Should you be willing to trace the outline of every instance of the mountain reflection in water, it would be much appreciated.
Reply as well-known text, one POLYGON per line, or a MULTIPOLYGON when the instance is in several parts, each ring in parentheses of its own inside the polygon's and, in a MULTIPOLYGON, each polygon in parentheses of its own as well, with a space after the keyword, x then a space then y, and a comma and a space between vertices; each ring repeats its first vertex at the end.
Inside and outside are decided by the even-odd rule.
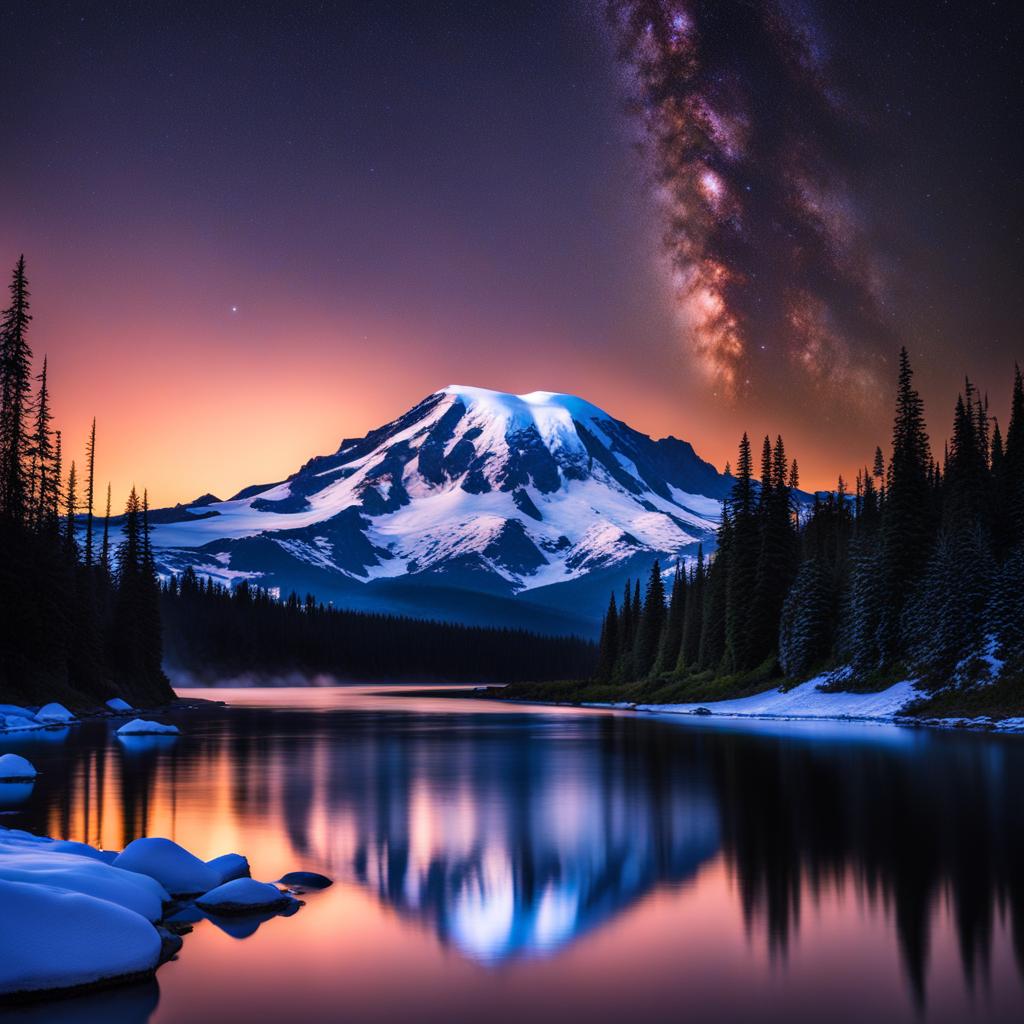
MULTIPOLYGON (((249 691, 226 694, 233 706, 179 716, 184 735, 172 743, 120 745, 109 723, 89 722, 74 730, 11 742, 43 771, 29 797, 9 806, 0 823, 118 848, 143 834, 168 834, 205 857, 235 849, 248 855, 263 878, 302 866, 364 891, 449 950, 493 972, 518 963, 560 960, 586 935, 614 937, 657 893, 693 891, 723 872, 721 906, 709 920, 735 918, 742 940, 719 951, 745 971, 753 961, 799 980, 800 928, 828 915, 833 936, 842 929, 851 950, 872 945, 882 921, 904 980, 899 1014, 942 1014, 956 969, 958 997, 986 1020, 1023 1011, 1024 947, 1024 741, 846 725, 830 731, 729 726, 565 709, 511 708, 462 699, 442 700, 355 688, 326 691, 249 691), (944 953, 944 928, 957 954, 944 953)), ((292 920, 274 923, 275 934, 299 949, 330 906, 319 894, 292 920)), ((181 961, 160 972, 160 987, 187 986, 191 937, 181 961)), ((828 979, 803 982, 802 1005, 828 999, 828 979)), ((703 937, 670 932, 663 940, 687 951, 703 937)), ((704 943, 722 942, 709 927, 704 943)))

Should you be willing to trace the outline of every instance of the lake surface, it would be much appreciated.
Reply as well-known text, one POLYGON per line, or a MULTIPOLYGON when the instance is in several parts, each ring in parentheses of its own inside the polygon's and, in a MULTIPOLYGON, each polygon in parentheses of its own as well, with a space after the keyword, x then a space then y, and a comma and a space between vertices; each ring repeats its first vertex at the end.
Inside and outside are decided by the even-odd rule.
POLYGON ((9 795, 0 823, 116 849, 143 835, 168 835, 205 859, 230 851, 244 852, 261 880, 295 869, 317 870, 337 880, 289 918, 197 924, 179 956, 146 985, 0 1013, 0 1021, 530 1021, 934 1021, 1019 1021, 1024 1018, 1024 738, 949 734, 876 725, 740 723, 422 697, 395 687, 218 691, 232 706, 180 714, 180 739, 118 741, 109 721, 4 743, 31 758, 44 773, 29 794, 9 795))

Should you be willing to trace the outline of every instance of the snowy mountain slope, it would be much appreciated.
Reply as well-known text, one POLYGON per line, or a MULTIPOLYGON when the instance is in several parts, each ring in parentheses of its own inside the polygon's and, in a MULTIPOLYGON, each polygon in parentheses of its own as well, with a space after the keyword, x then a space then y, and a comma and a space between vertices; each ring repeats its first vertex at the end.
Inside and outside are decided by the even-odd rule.
MULTIPOLYGON (((284 482, 247 488, 226 502, 207 495, 192 505, 154 512, 153 541, 162 570, 176 572, 191 564, 201 573, 232 584, 243 578, 283 590, 308 590, 357 607, 398 607, 405 612, 458 617, 468 594, 488 595, 529 607, 531 592, 542 596, 537 608, 557 608, 557 593, 569 582, 577 594, 600 578, 603 604, 609 583, 623 571, 639 572, 656 556, 675 558, 712 545, 721 503, 731 482, 675 437, 655 441, 580 398, 541 391, 518 396, 469 387, 451 386, 429 396, 398 419, 358 439, 345 439, 335 454, 313 458, 284 482), (427 606, 418 606, 415 593, 429 587, 435 592, 427 606), (439 599, 437 590, 459 592, 460 600, 439 599)), ((595 613, 586 601, 580 618, 590 620, 595 613)))

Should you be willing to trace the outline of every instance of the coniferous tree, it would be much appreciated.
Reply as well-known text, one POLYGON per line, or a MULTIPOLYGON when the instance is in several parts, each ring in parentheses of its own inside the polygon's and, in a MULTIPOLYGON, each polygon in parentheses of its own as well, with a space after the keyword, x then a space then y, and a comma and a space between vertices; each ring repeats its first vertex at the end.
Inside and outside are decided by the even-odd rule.
POLYGON ((1006 558, 996 580, 991 606, 991 620, 990 625, 996 641, 995 655, 1004 662, 1004 673, 1018 679, 1024 677, 1024 586, 1020 585, 1024 577, 1024 546, 1017 546, 1006 558))
POLYGON ((47 512, 48 524, 54 536, 58 531, 61 512, 61 501, 63 496, 61 488, 63 478, 62 441, 62 433, 59 429, 55 433, 54 458, 54 486, 52 491, 50 504, 47 512))
POLYGON ((677 673, 697 667, 700 661, 701 633, 705 595, 705 569, 703 551, 703 546, 699 544, 697 558, 690 581, 686 588, 686 596, 682 636, 679 656, 676 667, 677 673))
POLYGON ((122 680, 127 680, 134 676, 141 679, 144 669, 144 662, 140 640, 142 548, 141 508, 136 489, 133 485, 126 504, 121 541, 116 552, 116 594, 108 638, 109 661, 119 667, 122 680))
POLYGON ((634 632, 633 623, 635 612, 632 596, 632 579, 627 579, 623 595, 621 613, 619 617, 618 654, 615 672, 616 679, 621 682, 628 682, 634 678, 632 653, 634 632))
POLYGON ((735 482, 728 500, 729 518, 729 550, 725 594, 725 619, 724 654, 726 671, 736 671, 750 667, 750 609, 756 583, 760 541, 757 506, 754 489, 749 438, 744 434, 739 447, 735 482))
POLYGON ((27 510, 28 488, 26 458, 29 454, 29 424, 31 393, 31 351, 26 337, 31 318, 24 255, 16 263, 10 286, 11 303, 0 319, 0 511, 13 522, 23 522, 27 510))
POLYGON ((1015 366, 1010 415, 1005 440, 1002 462, 1002 473, 1000 502, 1003 512, 1002 530, 1000 540, 1002 550, 1011 551, 1024 541, 1024 379, 1019 366, 1015 366))
POLYGON ((160 679, 163 675, 162 667, 163 653, 160 614, 160 588, 151 546, 148 497, 148 492, 144 489, 142 505, 141 534, 142 546, 139 573, 139 623, 141 654, 146 679, 160 679))
POLYGON ((44 355, 43 367, 37 378, 39 387, 36 404, 36 414, 32 445, 35 470, 35 478, 31 487, 32 497, 31 523, 38 529, 45 522, 52 503, 51 491, 55 486, 55 456, 51 429, 52 417, 47 379, 48 369, 47 359, 44 355))
POLYGON ((72 460, 69 472, 66 496, 65 515, 65 525, 64 540, 65 548, 73 558, 77 558, 78 548, 76 534, 77 494, 77 479, 75 462, 72 460))
POLYGON ((681 646, 685 612, 687 581, 686 575, 681 564, 677 562, 673 576, 673 580, 668 603, 668 610, 664 620, 654 672, 657 676, 674 670, 678 662, 681 646))
POLYGON ((913 384, 913 374, 907 352, 903 347, 900 354, 896 411, 893 430, 893 449, 885 492, 881 542, 882 587, 879 592, 882 604, 879 620, 881 661, 887 664, 897 661, 901 653, 901 621, 906 598, 918 581, 929 554, 932 526, 931 489, 929 485, 930 453, 921 399, 913 384))
POLYGON ((972 670, 970 659, 984 652, 986 629, 985 615, 989 606, 994 568, 991 534, 991 501, 987 415, 969 380, 962 395, 958 396, 942 491, 940 532, 924 573, 907 606, 903 633, 912 662, 927 681, 935 684, 969 677, 972 670))
POLYGON ((659 645, 666 615, 664 589, 659 561, 655 560, 650 571, 640 619, 636 629, 636 635, 634 659, 634 670, 638 678, 646 678, 653 669, 658 655, 659 645))
POLYGON ((110 556, 109 529, 111 509, 111 486, 108 481, 101 548, 100 565, 102 575, 105 580, 109 580, 111 573, 110 556))
POLYGON ((818 558, 812 557, 803 562, 794 582, 787 595, 780 614, 779 639, 779 661, 783 672, 791 679, 802 679, 829 654, 829 624, 831 599, 828 574, 818 558))
POLYGON ((755 587, 749 621, 749 637, 748 666, 759 664, 775 650, 778 638, 778 626, 784 600, 792 582, 797 566, 797 540, 788 475, 788 467, 783 440, 778 436, 773 450, 765 445, 766 474, 763 479, 760 509, 760 548, 758 556, 755 587))
POLYGON ((86 502, 86 527, 84 557, 86 567, 91 569, 93 562, 93 529, 94 507, 95 463, 96 420, 93 418, 86 451, 87 459, 86 502))
POLYGON ((731 519, 727 506, 723 506, 722 520, 718 533, 718 548, 711 560, 706 575, 700 634, 698 663, 701 669, 716 671, 724 664, 726 650, 727 614, 727 594, 733 545, 731 519))
POLYGON ((610 598, 607 612, 603 621, 600 637, 597 670, 597 679, 602 682, 608 682, 613 679, 618 658, 619 650, 619 621, 614 592, 610 598))

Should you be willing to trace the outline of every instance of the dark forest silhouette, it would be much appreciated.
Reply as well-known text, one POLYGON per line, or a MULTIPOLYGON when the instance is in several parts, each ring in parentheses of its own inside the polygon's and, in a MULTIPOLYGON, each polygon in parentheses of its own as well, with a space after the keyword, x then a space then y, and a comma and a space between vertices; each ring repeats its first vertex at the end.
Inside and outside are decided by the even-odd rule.
POLYGON ((797 502, 798 463, 789 461, 782 438, 764 438, 759 479, 755 477, 750 440, 743 435, 731 493, 724 505, 715 554, 706 560, 701 550, 688 569, 677 565, 666 602, 661 565, 654 563, 642 594, 639 581, 628 583, 620 600, 613 594, 602 626, 597 682, 614 686, 630 684, 648 697, 671 688, 676 699, 690 688, 698 696, 757 688, 780 676, 795 682, 832 669, 836 688, 871 689, 911 675, 931 690, 951 685, 963 694, 992 679, 992 657, 1006 663, 997 684, 1004 706, 1016 708, 1024 702, 1024 382, 1018 367, 1013 379, 1011 413, 1005 441, 984 397, 967 381, 956 403, 951 438, 940 463, 933 458, 907 352, 901 352, 890 459, 877 448, 872 467, 860 470, 852 496, 841 476, 835 492, 815 496, 809 508, 797 502))
POLYGON ((593 671, 596 645, 583 639, 535 634, 523 630, 479 627, 338 609, 293 593, 282 602, 244 581, 232 590, 198 577, 191 567, 168 581, 161 596, 168 670, 185 670, 205 683, 242 673, 265 677, 293 672, 326 673, 342 680, 384 680, 494 682, 580 678, 593 671))
POLYGON ((92 704, 119 695, 136 704, 158 704, 174 696, 162 668, 159 587, 150 545, 147 502, 133 488, 127 502, 123 538, 116 552, 109 545, 110 494, 98 553, 94 523, 96 424, 93 420, 85 456, 85 478, 82 482, 73 459, 65 476, 61 432, 53 429, 46 358, 33 384, 33 358, 28 336, 32 318, 24 256, 15 265, 10 286, 11 301, 0 322, 0 591, 0 696, 24 702, 62 700, 75 705, 92 704), (79 543, 78 515, 85 511, 85 543, 79 543))

